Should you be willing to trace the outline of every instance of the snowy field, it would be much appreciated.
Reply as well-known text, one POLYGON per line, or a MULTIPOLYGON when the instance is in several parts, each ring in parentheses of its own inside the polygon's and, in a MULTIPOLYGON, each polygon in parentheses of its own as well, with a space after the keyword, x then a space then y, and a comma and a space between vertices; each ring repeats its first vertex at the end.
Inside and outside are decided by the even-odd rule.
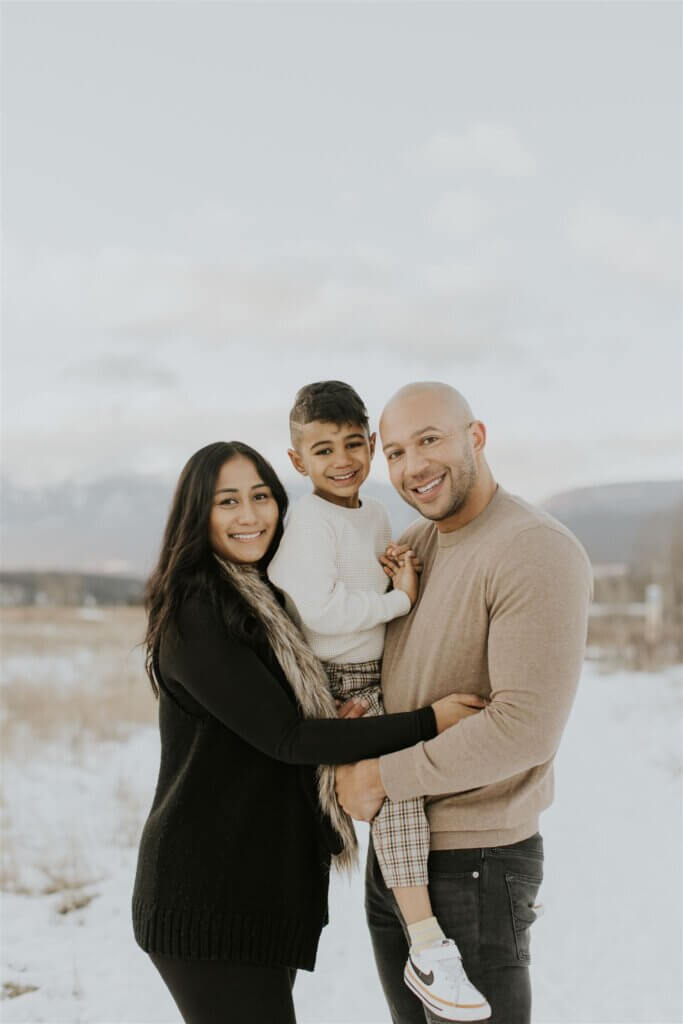
MULTIPOLYGON (((129 910, 137 840, 156 782, 158 747, 153 701, 142 675, 140 652, 132 649, 141 636, 142 620, 139 610, 93 611, 35 609, 3 611, 3 702, 2 1021, 99 1024, 174 1024, 181 1020, 160 979, 132 939, 129 910)), ((683 670, 671 669, 655 674, 601 673, 588 664, 558 760, 556 804, 541 821, 546 843, 546 879, 540 896, 546 912, 533 928, 534 1024, 662 1024, 681 1021, 681 788, 681 703, 683 670)), ((300 973, 294 990, 300 1024, 385 1024, 389 1021, 376 977, 362 913, 362 881, 359 875, 350 882, 335 881, 331 896, 331 924, 324 932, 316 974, 300 973)))

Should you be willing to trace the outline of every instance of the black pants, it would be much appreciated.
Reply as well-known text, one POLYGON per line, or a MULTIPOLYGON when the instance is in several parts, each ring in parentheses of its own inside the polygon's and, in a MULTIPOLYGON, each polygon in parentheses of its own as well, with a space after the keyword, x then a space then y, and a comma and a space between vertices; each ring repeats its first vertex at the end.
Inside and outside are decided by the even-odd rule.
POLYGON ((150 954, 151 959, 172 995, 186 1024, 296 1024, 292 992, 296 970, 284 967, 274 968, 216 960, 204 961, 183 960, 150 954))
MULTIPOLYGON (((457 943, 469 978, 488 1000, 493 1010, 489 1024, 529 1024, 531 1017, 531 992, 528 966, 530 962, 529 928, 536 917, 534 906, 543 875, 543 841, 537 833, 528 839, 503 847, 431 852, 428 863, 430 895, 435 914, 445 934, 457 943)), ((385 886, 373 849, 370 845, 366 876, 366 912, 378 971, 394 1024, 421 1024, 434 1020, 403 982, 403 973, 408 951, 407 936, 393 894, 385 886)))

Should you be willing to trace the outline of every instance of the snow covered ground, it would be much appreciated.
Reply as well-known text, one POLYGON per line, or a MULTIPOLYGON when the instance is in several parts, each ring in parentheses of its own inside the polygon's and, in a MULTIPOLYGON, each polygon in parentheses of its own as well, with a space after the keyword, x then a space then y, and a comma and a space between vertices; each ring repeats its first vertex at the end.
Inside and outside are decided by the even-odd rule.
MULTIPOLYGON (((681 703, 683 672, 677 668, 654 674, 602 674, 588 664, 557 764, 557 798, 542 822, 546 845, 546 878, 541 896, 546 912, 533 929, 534 1024, 664 1024, 681 1021, 681 785, 681 703)), ((160 979, 132 939, 129 908, 137 839, 156 781, 158 742, 154 726, 137 724, 119 741, 85 729, 70 734, 37 736, 28 723, 16 724, 4 754, 3 825, 2 981, 6 991, 1 1016, 5 1023, 170 1024, 181 1020, 160 979)), ((388 1017, 376 977, 362 913, 362 881, 359 875, 350 882, 335 880, 331 896, 331 924, 324 933, 316 973, 298 975, 295 991, 299 1024, 386 1024, 388 1017)), ((83 657, 91 685, 97 664, 83 657)), ((63 686, 66 672, 60 668, 54 679, 63 686)))

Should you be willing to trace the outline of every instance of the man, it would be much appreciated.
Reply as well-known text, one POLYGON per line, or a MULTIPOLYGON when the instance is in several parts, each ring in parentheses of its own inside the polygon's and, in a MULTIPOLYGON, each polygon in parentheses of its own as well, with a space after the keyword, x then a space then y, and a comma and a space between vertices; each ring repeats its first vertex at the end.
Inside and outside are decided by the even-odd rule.
MULTIPOLYGON (((456 389, 440 383, 418 383, 402 388, 386 405, 379 425, 393 487, 423 516, 401 538, 402 549, 411 548, 424 566, 419 598, 411 613, 389 624, 381 680, 387 712, 417 708, 457 688, 491 699, 487 707, 433 740, 394 754, 338 769, 337 786, 341 802, 354 817, 370 821, 386 796, 395 801, 425 794, 431 831, 430 892, 434 911, 446 933, 454 937, 472 983, 487 996, 492 1009, 491 1024, 530 1024, 529 931, 543 868, 543 848, 537 820, 553 798, 553 760, 571 707, 582 666, 591 583, 590 565, 581 544, 559 522, 497 486, 485 457, 486 430, 456 389)), ((366 909, 377 965, 394 1024, 425 1024, 423 1007, 402 982, 408 947, 394 901, 383 883, 371 847, 367 867, 366 909)), ((415 965, 418 979, 428 989, 432 972, 415 965)))

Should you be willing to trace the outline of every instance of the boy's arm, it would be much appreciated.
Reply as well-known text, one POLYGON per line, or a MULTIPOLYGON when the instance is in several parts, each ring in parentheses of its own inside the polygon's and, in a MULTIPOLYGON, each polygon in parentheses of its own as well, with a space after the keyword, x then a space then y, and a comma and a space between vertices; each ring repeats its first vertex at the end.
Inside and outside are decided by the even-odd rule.
POLYGON ((410 611, 412 601, 403 591, 393 590, 381 595, 371 591, 350 588, 338 578, 336 562, 336 538, 332 527, 321 518, 292 515, 277 552, 268 569, 269 579, 291 599, 303 624, 310 630, 322 635, 335 635, 355 633, 389 621, 410 611))

